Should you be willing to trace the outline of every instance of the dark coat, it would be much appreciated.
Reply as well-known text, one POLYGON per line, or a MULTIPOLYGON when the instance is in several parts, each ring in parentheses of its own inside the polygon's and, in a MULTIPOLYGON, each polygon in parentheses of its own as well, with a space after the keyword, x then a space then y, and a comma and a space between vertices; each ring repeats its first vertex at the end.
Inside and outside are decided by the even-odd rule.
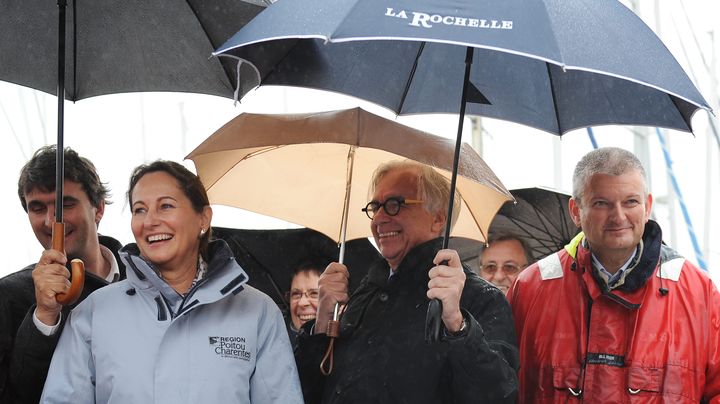
MULTIPOLYGON (((0 279, 0 404, 38 403, 41 395, 53 353, 61 332, 57 332, 52 336, 45 336, 35 326, 32 318, 35 308, 35 291, 32 274, 35 264, 31 264, 19 271, 0 279)), ((81 297, 74 305, 63 307, 61 329, 71 310, 92 292, 108 284, 105 280, 99 278, 88 272, 81 297)), ((106 236, 99 236, 100 243, 112 251, 118 263, 121 279, 125 279, 125 269, 116 252, 123 246, 117 240, 106 236)))
POLYGON ((428 301, 426 296, 429 270, 436 252, 441 248, 440 240, 436 239, 416 247, 409 252, 394 275, 388 281, 389 267, 384 260, 375 264, 351 298, 341 321, 341 336, 336 340, 333 372, 326 379, 319 371, 319 364, 326 348, 328 339, 325 335, 309 335, 311 324, 306 324, 298 337, 296 356, 306 403, 413 403, 491 403, 514 402, 517 391, 518 352, 510 308, 502 292, 466 269, 467 278, 461 299, 461 309, 467 322, 467 334, 458 337, 444 336, 440 342, 428 345, 423 338, 428 301))

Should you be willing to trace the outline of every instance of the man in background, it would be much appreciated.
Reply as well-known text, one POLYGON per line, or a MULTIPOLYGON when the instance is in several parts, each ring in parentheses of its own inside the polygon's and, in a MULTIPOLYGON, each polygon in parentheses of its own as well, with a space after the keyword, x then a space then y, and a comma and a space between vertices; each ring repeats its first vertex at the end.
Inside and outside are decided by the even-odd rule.
POLYGON ((479 274, 482 278, 496 286, 505 294, 506 294, 522 270, 532 262, 531 256, 525 242, 518 236, 511 234, 491 234, 488 239, 487 245, 481 248, 479 259, 480 261, 480 269, 479 274))

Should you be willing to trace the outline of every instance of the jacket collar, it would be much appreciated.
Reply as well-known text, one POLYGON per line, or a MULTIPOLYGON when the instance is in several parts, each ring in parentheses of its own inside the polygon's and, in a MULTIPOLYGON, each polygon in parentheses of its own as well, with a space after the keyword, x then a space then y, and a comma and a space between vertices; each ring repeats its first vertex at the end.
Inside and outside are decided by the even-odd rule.
POLYGON ((604 282, 595 272, 592 268, 591 252, 581 243, 570 243, 568 252, 575 257, 576 269, 580 270, 585 284, 590 295, 593 300, 603 295, 629 308, 638 308, 643 300, 645 292, 644 286, 653 274, 660 260, 662 233, 660 227, 656 222, 649 220, 645 226, 642 239, 644 247, 640 256, 636 258, 637 262, 633 263, 634 268, 625 278, 623 285, 611 291, 604 282))
POLYGON ((390 268, 387 262, 383 259, 379 259, 370 269, 368 273, 368 278, 369 282, 378 286, 383 287, 394 284, 427 284, 428 278, 427 272, 434 266, 432 261, 436 254, 441 249, 442 243, 442 238, 435 238, 412 248, 407 254, 396 270, 392 278, 392 282, 389 282, 390 268))
POLYGON ((119 253, 129 270, 127 271, 128 279, 135 287, 141 290, 152 289, 158 290, 172 312, 174 317, 183 313, 188 309, 204 304, 215 302, 228 295, 240 292, 249 278, 242 268, 235 261, 232 253, 226 242, 222 240, 215 240, 210 243, 208 252, 208 273, 184 296, 179 294, 161 278, 155 266, 140 255, 139 249, 135 243, 129 244, 121 249, 119 253))

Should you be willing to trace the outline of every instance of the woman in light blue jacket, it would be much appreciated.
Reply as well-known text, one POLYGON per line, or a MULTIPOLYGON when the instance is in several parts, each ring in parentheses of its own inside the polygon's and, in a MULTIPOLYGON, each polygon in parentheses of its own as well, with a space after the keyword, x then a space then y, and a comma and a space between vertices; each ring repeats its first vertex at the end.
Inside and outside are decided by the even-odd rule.
POLYGON ((158 161, 136 168, 131 177, 128 197, 132 213, 131 226, 136 242, 121 249, 120 254, 127 267, 127 280, 113 284, 94 293, 73 311, 63 332, 53 358, 41 403, 303 403, 295 364, 281 313, 269 297, 246 284, 248 276, 235 261, 227 244, 220 240, 209 242, 212 213, 205 190, 198 177, 176 162, 158 161))

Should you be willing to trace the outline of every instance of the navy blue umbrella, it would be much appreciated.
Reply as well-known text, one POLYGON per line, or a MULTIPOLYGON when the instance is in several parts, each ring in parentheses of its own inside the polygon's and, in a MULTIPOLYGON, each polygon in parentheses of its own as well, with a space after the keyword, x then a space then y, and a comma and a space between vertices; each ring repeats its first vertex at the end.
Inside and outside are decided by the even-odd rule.
POLYGON ((691 117, 698 108, 709 109, 708 105, 675 59, 656 35, 630 10, 615 0, 534 1, 520 0, 491 1, 487 0, 281 0, 256 17, 216 51, 216 55, 231 55, 243 58, 257 68, 259 76, 243 78, 264 85, 288 85, 328 90, 351 95, 383 105, 398 114, 435 113, 459 113, 461 106, 460 97, 464 84, 469 83, 467 113, 512 121, 557 134, 588 126, 608 124, 646 125, 691 131, 691 117), (469 80, 463 80, 468 48, 472 53, 469 80))
MULTIPOLYGON (((559 135, 578 128, 604 124, 648 125, 691 131, 691 116, 700 108, 711 109, 660 39, 631 11, 615 0, 391 0, 280 0, 260 14, 217 50, 214 54, 232 56, 254 67, 256 77, 243 77, 244 82, 308 87, 345 93, 386 106, 398 114, 441 112, 458 113, 457 152, 460 145, 465 112, 517 122, 559 135)), ((449 238, 449 223, 445 233, 445 247, 449 238)), ((455 172, 451 181, 451 190, 455 185, 455 172)))

